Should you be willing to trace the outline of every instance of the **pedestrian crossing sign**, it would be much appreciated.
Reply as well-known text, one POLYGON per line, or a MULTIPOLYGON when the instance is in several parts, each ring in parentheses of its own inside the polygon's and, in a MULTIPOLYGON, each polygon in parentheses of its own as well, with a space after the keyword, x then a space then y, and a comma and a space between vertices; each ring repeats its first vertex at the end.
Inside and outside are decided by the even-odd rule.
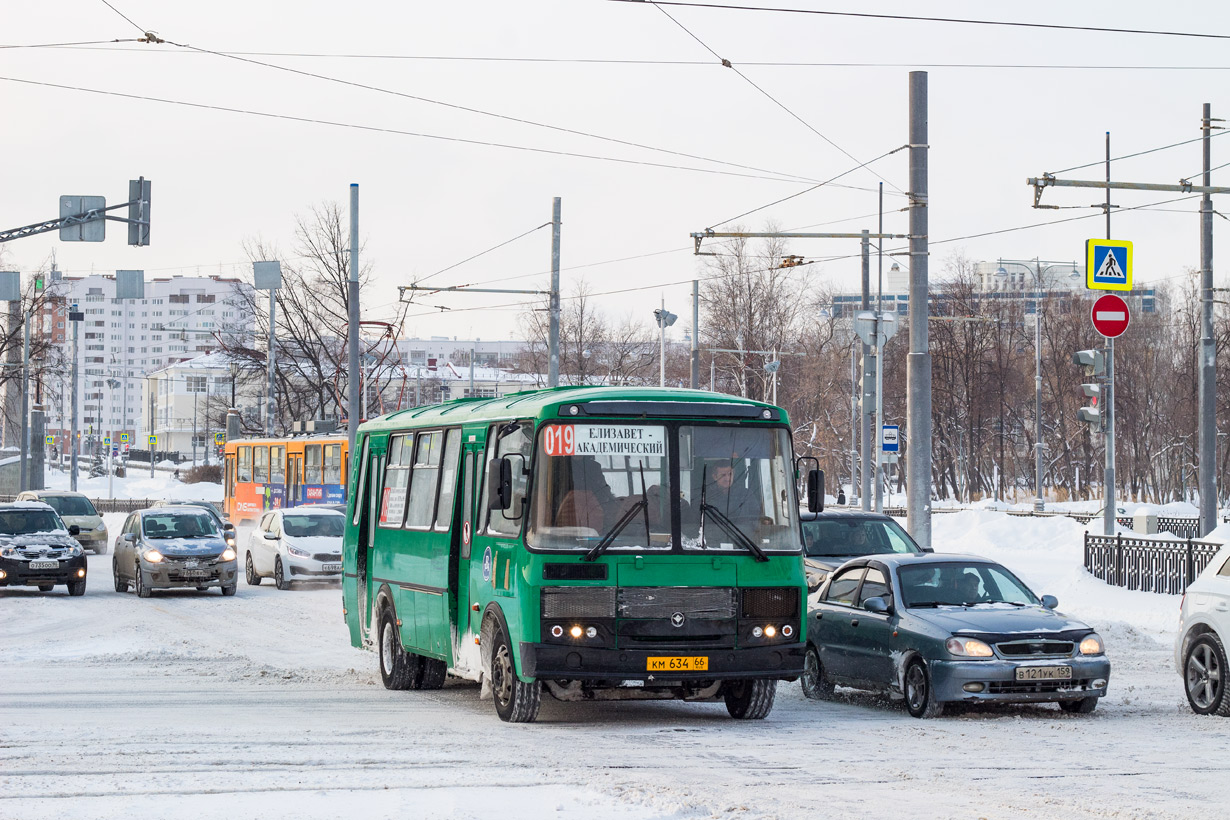
POLYGON ((119 435, 119 439, 121 443, 129 443, 129 434, 125 432, 119 435))
POLYGON ((1132 287, 1132 264, 1133 250, 1131 241, 1090 239, 1086 243, 1087 279, 1087 289, 1131 291, 1132 287))

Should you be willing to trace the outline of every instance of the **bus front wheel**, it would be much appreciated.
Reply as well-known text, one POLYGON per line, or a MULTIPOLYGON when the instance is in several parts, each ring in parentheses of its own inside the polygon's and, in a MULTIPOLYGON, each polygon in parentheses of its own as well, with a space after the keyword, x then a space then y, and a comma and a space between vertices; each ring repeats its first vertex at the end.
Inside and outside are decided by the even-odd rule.
POLYGON ((541 683, 536 680, 530 683, 523 682, 516 675, 511 648, 504 629, 497 626, 495 631, 490 663, 491 679, 495 708, 500 718, 506 722, 519 723, 529 723, 536 719, 541 701, 541 683))
POLYGON ((412 688, 419 671, 417 662, 418 656, 407 653, 402 645, 396 621, 396 616, 391 606, 386 606, 382 611, 379 626, 379 654, 381 675, 384 686, 391 690, 404 690, 412 688))
POLYGON ((774 703, 777 681, 762 679, 746 679, 727 682, 725 686, 724 697, 729 714, 734 718, 739 719, 757 720, 764 719, 771 711, 774 703))

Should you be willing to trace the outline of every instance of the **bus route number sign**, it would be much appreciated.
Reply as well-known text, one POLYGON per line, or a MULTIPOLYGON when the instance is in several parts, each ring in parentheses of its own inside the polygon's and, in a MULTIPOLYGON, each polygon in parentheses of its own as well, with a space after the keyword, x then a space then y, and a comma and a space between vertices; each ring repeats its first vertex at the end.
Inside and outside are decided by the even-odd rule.
POLYGON ((619 425, 573 424, 571 425, 548 425, 543 432, 543 444, 544 454, 550 456, 590 455, 595 456, 635 456, 662 457, 666 455, 664 428, 656 425, 619 425))

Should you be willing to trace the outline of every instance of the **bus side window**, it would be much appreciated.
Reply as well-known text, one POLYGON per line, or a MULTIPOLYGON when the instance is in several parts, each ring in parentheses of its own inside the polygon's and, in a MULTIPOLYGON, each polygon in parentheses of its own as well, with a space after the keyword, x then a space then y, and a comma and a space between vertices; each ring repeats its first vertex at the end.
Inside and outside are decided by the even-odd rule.
POLYGON ((252 475, 251 446, 242 446, 238 448, 237 461, 237 481, 240 483, 252 483, 252 475))
POLYGON ((317 485, 322 484, 322 461, 321 444, 306 445, 305 451, 303 483, 306 485, 317 485))
POLYGON ((385 476, 379 508, 379 527, 400 527, 405 519, 406 500, 414 438, 413 434, 392 436, 390 439, 385 476))
MULTIPOLYGON (((515 430, 497 441, 501 425, 493 425, 489 430, 486 465, 497 458, 513 456, 512 505, 506 510, 488 510, 489 486, 484 482, 480 511, 480 522, 485 524, 484 531, 493 535, 516 536, 520 531, 523 517, 523 501, 525 497, 529 461, 532 454, 532 428, 528 422, 518 423, 515 430)), ((484 478, 487 471, 486 466, 483 471, 484 478)))
POLYGON ((444 433, 437 430, 418 434, 415 448, 409 492, 409 505, 405 523, 406 528, 427 529, 431 527, 434 517, 444 433))
POLYGON ((285 465, 285 445, 279 445, 270 447, 270 483, 277 485, 286 484, 285 465))
POLYGON ((253 447, 253 479, 254 483, 263 484, 269 483, 269 448, 265 446, 253 447))
POLYGON ((338 485, 342 484, 341 465, 341 444, 324 445, 323 451, 324 455, 323 462, 323 484, 332 485, 338 485))
POLYGON ((439 496, 435 521, 435 531, 449 531, 452 522, 455 494, 458 475, 457 467, 461 433, 460 429, 455 428, 448 431, 442 463, 439 496))

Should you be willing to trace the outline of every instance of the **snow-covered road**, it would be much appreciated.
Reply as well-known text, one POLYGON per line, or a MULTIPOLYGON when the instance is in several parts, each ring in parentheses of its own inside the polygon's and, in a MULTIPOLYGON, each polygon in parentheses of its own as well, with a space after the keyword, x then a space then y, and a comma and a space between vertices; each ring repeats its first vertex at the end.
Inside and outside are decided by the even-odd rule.
POLYGON ((236 598, 195 591, 157 594, 149 601, 110 589, 110 556, 92 556, 86 597, 0 589, 0 818, 364 818, 577 816, 586 818, 799 817, 1185 817, 1217 811, 1230 754, 1230 720, 1196 717, 1188 711, 1170 655, 1178 599, 1107 589, 1070 565, 1071 522, 1010 521, 995 512, 936 517, 936 540, 1006 561, 1042 591, 1059 594, 1065 612, 1088 619, 1105 635, 1114 666, 1109 695, 1091 716, 1066 715, 1053 706, 964 710, 934 721, 912 720, 899 705, 849 691, 830 704, 806 701, 796 684, 783 684, 768 721, 745 723, 729 720, 723 705, 664 702, 560 703, 545 697, 539 723, 503 725, 475 684, 451 681, 439 692, 389 692, 379 684, 375 655, 349 647, 336 586, 287 591, 241 585, 236 598))

